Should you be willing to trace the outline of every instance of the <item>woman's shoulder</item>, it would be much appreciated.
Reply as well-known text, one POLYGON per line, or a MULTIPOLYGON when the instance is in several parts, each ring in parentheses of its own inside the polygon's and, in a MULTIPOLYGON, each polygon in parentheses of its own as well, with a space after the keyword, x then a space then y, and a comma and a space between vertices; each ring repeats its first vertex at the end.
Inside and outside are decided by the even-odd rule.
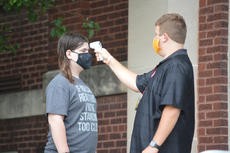
POLYGON ((55 76, 54 77, 49 83, 48 86, 57 87, 62 87, 67 88, 70 84, 69 80, 61 73, 59 73, 55 76))

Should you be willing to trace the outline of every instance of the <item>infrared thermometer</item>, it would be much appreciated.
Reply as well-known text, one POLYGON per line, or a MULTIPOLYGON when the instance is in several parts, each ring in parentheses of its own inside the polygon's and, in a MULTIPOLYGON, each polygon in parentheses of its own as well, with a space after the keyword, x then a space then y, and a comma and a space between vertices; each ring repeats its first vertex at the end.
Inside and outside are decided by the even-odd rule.
MULTIPOLYGON (((90 49, 91 48, 94 49, 95 52, 100 52, 102 49, 102 45, 100 41, 96 41, 89 44, 90 49)), ((103 57, 99 54, 99 61, 103 61, 103 57)))

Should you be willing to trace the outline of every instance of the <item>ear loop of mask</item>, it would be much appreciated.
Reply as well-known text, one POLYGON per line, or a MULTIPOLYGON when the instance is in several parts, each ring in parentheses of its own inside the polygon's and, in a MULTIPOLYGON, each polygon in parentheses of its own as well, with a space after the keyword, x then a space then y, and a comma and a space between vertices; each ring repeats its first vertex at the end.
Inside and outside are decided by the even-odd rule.
POLYGON ((157 54, 158 54, 160 50, 159 43, 159 39, 153 39, 153 48, 157 54))

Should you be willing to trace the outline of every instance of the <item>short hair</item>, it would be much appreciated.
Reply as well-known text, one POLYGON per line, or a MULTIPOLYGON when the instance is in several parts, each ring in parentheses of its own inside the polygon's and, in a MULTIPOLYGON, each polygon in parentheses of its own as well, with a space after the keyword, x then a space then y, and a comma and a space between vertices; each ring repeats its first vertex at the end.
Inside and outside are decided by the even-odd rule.
POLYGON ((186 25, 184 18, 180 15, 176 13, 168 13, 163 15, 155 22, 155 26, 159 26, 159 30, 160 34, 161 35, 165 33, 167 33, 170 38, 176 42, 182 44, 186 43, 185 42, 187 30, 186 25))

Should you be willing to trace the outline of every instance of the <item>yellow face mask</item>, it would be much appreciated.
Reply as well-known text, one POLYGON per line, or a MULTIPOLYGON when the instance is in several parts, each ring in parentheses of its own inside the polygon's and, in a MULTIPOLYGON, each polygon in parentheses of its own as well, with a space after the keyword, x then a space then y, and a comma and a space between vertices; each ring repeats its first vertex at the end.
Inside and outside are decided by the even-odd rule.
POLYGON ((153 45, 152 43, 153 47, 153 48, 157 54, 158 54, 161 49, 159 46, 159 39, 153 39, 153 45))

